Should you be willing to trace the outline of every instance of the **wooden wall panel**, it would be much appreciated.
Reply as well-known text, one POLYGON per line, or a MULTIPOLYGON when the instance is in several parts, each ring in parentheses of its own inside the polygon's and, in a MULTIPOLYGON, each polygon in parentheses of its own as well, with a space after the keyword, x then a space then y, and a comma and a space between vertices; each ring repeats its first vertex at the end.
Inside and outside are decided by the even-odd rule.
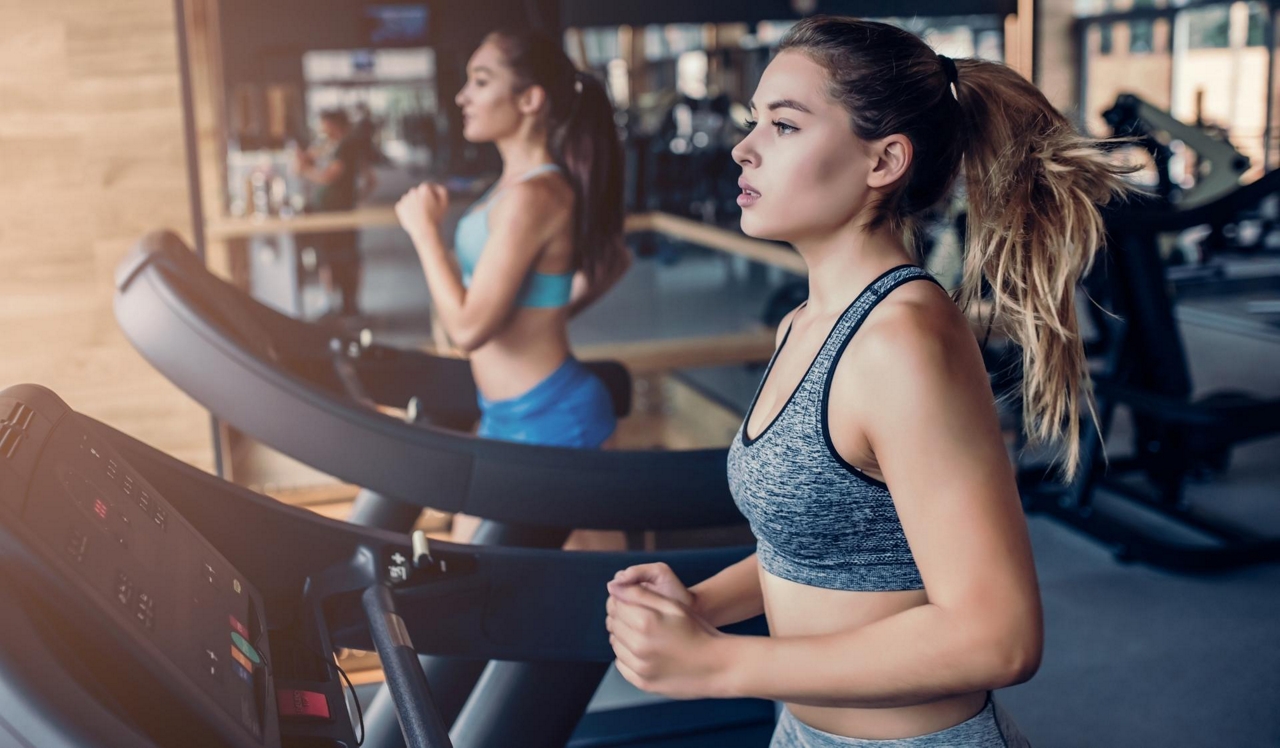
POLYGON ((160 376, 132 349, 118 329, 111 310, 113 270, 139 236, 153 228, 170 227, 189 237, 190 230, 174 18, 171 0, 0 0, 0 387, 24 381, 48 385, 76 408, 206 470, 212 461, 207 413, 160 376))

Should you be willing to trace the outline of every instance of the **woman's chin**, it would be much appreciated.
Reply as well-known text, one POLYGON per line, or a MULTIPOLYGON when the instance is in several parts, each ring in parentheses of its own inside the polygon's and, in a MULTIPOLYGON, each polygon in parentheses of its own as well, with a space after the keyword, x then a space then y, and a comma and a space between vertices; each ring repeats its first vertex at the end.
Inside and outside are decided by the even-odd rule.
POLYGON ((770 228, 767 222, 762 220, 757 216, 752 213, 750 209, 745 209, 741 215, 740 222, 740 228, 744 234, 750 237, 763 240, 770 240, 775 241, 780 240, 770 228))
POLYGON ((464 125, 462 132, 463 139, 470 143, 485 143, 490 142, 494 139, 489 137, 484 131, 471 125, 464 125))

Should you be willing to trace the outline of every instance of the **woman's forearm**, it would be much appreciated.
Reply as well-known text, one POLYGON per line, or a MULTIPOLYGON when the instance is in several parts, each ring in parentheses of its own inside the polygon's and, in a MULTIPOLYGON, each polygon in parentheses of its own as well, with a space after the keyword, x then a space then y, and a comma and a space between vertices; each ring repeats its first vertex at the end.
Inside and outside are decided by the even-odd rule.
POLYGON ((925 703, 950 696, 1005 687, 1027 680, 1039 665, 1039 650, 1031 626, 994 624, 972 616, 960 616, 928 603, 850 631, 816 636, 790 637, 733 637, 725 660, 732 663, 726 677, 725 693, 818 706, 868 708, 887 708, 925 703))
POLYGON ((764 611, 763 595, 760 584, 757 556, 753 554, 691 588, 690 592, 694 595, 694 611, 712 625, 718 628, 761 615, 764 611))
POLYGON ((433 312, 445 331, 456 341, 465 299, 465 288, 449 257, 437 230, 433 228, 410 236, 423 268, 432 302, 433 312))

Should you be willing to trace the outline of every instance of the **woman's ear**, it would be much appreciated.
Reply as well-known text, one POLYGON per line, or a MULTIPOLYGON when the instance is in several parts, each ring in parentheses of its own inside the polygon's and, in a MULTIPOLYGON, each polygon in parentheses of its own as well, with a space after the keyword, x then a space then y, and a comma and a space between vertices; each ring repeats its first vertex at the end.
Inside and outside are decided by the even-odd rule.
POLYGON ((520 112, 525 115, 536 115, 546 104, 548 99, 545 89, 537 83, 529 86, 517 96, 517 106, 520 112))
POLYGON ((872 167, 868 173, 867 182, 868 186, 875 189, 889 188, 905 175, 909 169, 913 156, 913 147, 909 138, 901 134, 894 134, 871 143, 870 156, 872 160, 872 167))

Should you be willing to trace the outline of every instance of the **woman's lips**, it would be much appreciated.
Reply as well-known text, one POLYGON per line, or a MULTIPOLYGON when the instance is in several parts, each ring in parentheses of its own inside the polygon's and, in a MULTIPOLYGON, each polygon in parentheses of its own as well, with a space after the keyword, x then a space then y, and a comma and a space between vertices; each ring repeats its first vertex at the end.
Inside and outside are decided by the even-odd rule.
POLYGON ((741 207, 746 208, 752 206, 759 200, 761 196, 759 192, 747 182, 743 179, 740 179, 738 184, 742 192, 737 198, 737 204, 741 207))

